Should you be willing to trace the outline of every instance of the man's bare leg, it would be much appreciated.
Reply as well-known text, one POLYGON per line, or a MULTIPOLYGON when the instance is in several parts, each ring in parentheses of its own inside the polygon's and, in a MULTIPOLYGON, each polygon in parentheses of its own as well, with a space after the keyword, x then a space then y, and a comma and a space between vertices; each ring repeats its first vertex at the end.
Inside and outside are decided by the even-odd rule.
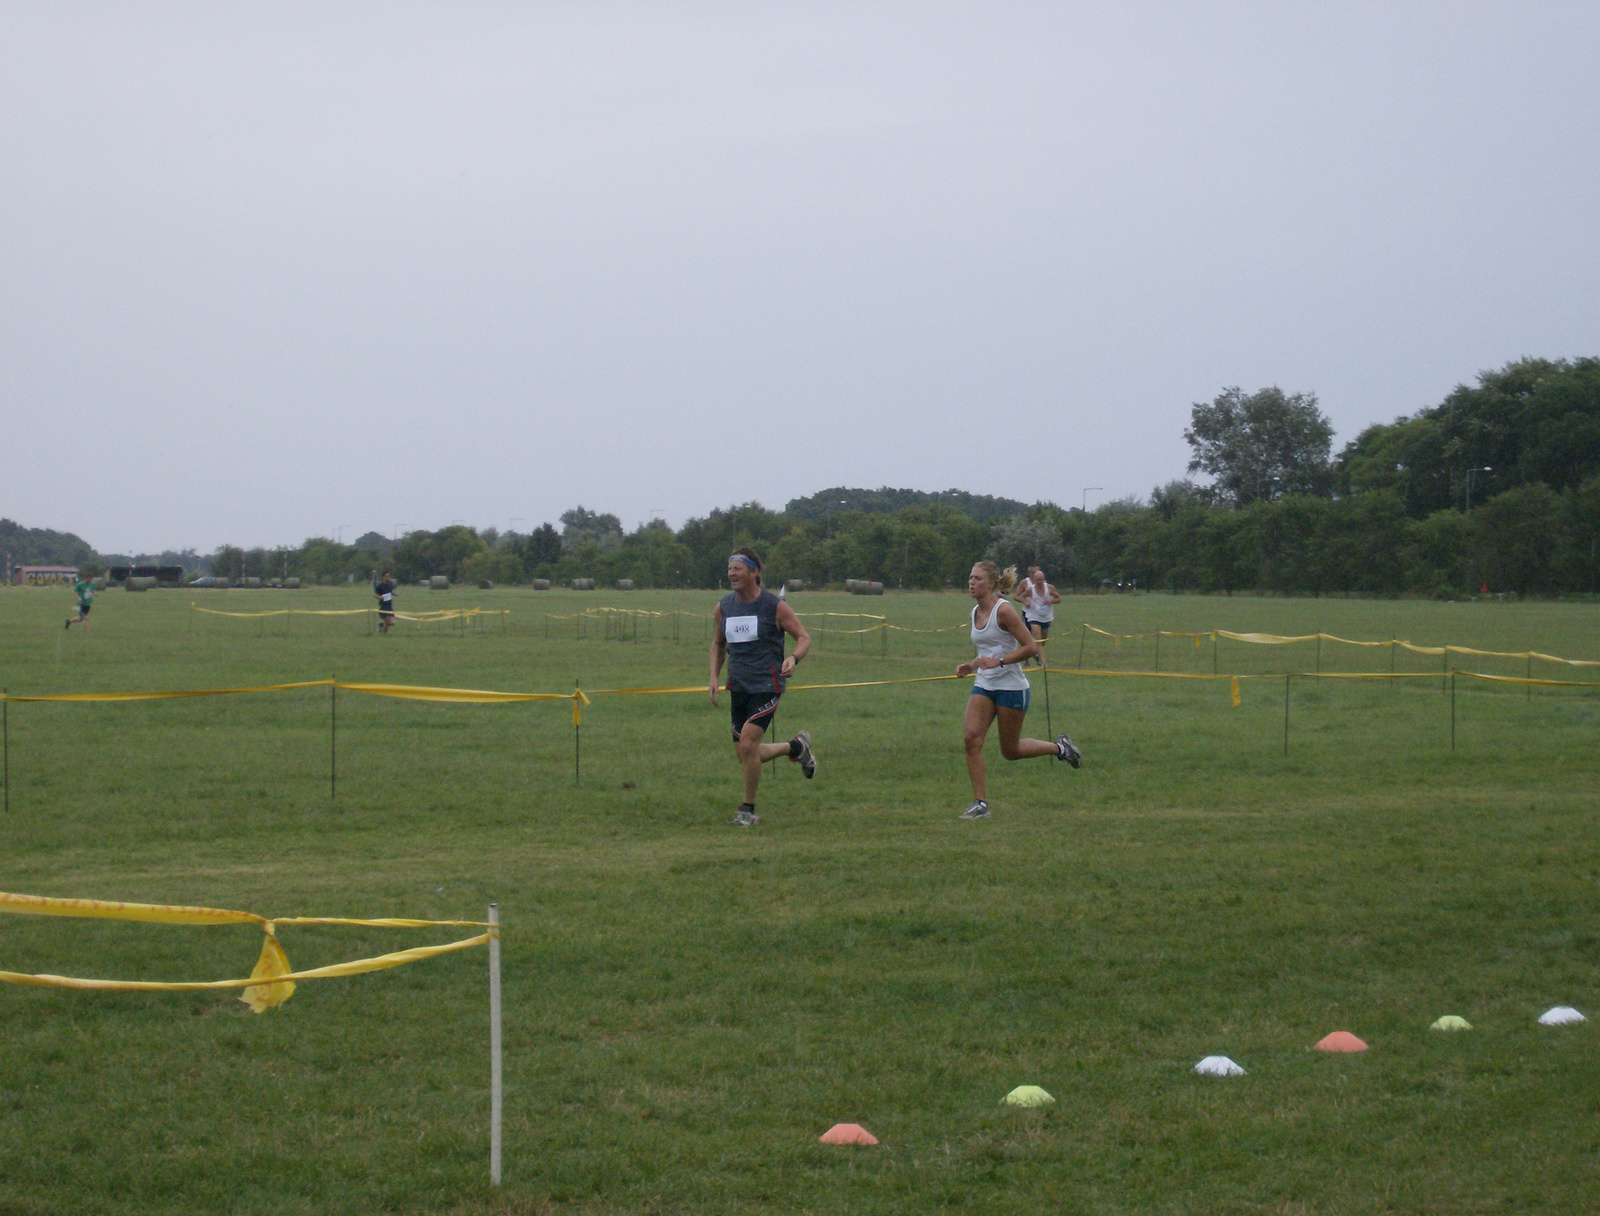
POLYGON ((742 729, 740 737, 735 746, 742 770, 745 803, 754 805, 761 775, 761 766, 764 762, 781 756, 788 757, 790 753, 789 743, 761 743, 765 728, 756 723, 748 721, 742 729))

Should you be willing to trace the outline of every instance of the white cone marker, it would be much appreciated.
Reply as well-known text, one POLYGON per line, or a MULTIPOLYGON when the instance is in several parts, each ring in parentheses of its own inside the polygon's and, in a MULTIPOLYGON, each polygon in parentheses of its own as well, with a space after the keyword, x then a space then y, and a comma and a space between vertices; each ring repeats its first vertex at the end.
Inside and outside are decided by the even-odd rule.
POLYGON ((1556 1006, 1547 1011, 1537 1019, 1540 1025, 1563 1025, 1579 1023, 1587 1020, 1584 1015, 1574 1008, 1567 1006, 1556 1006))
POLYGON ((1198 1074, 1226 1077, 1247 1075, 1246 1070, 1226 1056, 1213 1055, 1205 1057, 1195 1065, 1193 1071, 1198 1074))

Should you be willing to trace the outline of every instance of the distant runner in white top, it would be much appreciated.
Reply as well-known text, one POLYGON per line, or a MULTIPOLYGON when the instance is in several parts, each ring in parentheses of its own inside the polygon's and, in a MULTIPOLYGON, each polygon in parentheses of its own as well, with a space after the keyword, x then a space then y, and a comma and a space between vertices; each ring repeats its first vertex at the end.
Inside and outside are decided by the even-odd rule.
POLYGON ((1060 593, 1046 579, 1041 567, 1033 566, 1029 568, 1029 577, 1020 584, 1014 597, 1016 602, 1023 607, 1024 621, 1033 637, 1042 641, 1048 637, 1054 614, 1054 605, 1060 602, 1060 593))
POLYGON ((991 561, 974 564, 969 575, 969 593, 976 602, 972 611, 970 639, 979 652, 975 660, 958 665, 956 676, 976 676, 964 717, 964 748, 975 801, 959 816, 964 819, 989 818, 990 811, 986 796, 986 775, 983 748, 990 725, 998 718, 1001 753, 1007 760, 1051 756, 1078 768, 1082 756, 1065 733, 1052 742, 1020 736, 1028 706, 1030 686, 1018 665, 1040 653, 1039 641, 1028 632, 1015 608, 1002 597, 1016 582, 1013 567, 1003 572, 991 561))

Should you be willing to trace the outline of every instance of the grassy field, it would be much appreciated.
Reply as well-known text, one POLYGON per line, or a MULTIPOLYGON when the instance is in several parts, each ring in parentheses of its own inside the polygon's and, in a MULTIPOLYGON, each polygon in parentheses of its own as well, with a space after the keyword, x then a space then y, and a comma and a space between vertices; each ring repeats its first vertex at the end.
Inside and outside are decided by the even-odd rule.
MULTIPOLYGON (((763 786, 757 830, 728 826, 739 793, 725 713, 698 696, 599 697, 584 718, 579 786, 567 705, 448 706, 339 695, 337 800, 329 800, 329 691, 109 705, 11 704, 10 793, 0 890, 224 906, 267 914, 481 918, 490 899, 503 905, 507 1064, 505 1187, 488 1188, 486 959, 480 949, 366 977, 305 983, 284 1009, 258 1018, 229 994, 100 994, 0 986, 0 1213, 1107 1213, 1580 1212, 1600 1209, 1600 1067, 1594 1025, 1544 1029, 1534 1018, 1555 1003, 1600 1015, 1600 693, 1458 684, 1453 753, 1449 696, 1438 679, 1402 684, 1294 681, 1287 757, 1281 672, 1314 670, 1316 649, 1161 639, 1160 669, 1250 674, 1236 709, 1224 683, 1053 675, 1049 713, 1084 749, 1085 767, 990 761, 991 821, 963 823, 962 683, 789 693, 778 733, 810 727, 823 768, 813 783, 781 761, 763 786), (874 1149, 825 1148, 816 1137, 835 1121, 862 1122, 883 1141, 874 1149), (1059 1102, 1049 1113, 1006 1113, 999 1099, 1017 1084, 1042 1084, 1059 1102), (1356 1032, 1372 1050, 1328 1057, 1310 1046, 1335 1028, 1356 1032), (1189 1071, 1208 1053, 1231 1055, 1250 1075, 1223 1081, 1189 1071), (1428 1032, 1448 1012, 1473 1022, 1469 1034, 1428 1032)), ((0 680, 13 694, 223 686, 327 678, 554 692, 704 681, 704 624, 653 617, 637 641, 562 617, 596 604, 708 612, 709 593, 403 592, 401 608, 507 607, 510 617, 369 634, 362 617, 235 619, 192 615, 185 593, 101 594, 89 633, 63 631, 65 593, 0 588, 0 680)), ((1068 598, 1058 611, 1057 665, 1150 671, 1153 639, 1113 642, 1075 628, 1313 632, 1600 659, 1595 605, 1138 597, 1068 598)), ((0 969, 182 981, 246 975, 259 947, 258 930, 0 917, 0 969)), ((798 683, 944 675, 971 652, 962 633, 841 634, 853 621, 807 616, 819 642, 798 683)), ((280 937, 299 968, 453 937, 453 932, 285 927, 280 937)), ((803 594, 801 612, 878 612, 909 628, 963 621, 964 597, 892 593, 880 599, 803 594)), ((195 602, 232 611, 366 606, 363 589, 194 593, 195 602)), ((1387 671, 1390 652, 1324 645, 1322 669, 1387 671)), ((1437 671, 1440 659, 1400 652, 1398 670, 1437 671)), ((1479 659, 1460 666, 1516 675, 1523 661, 1479 659)), ((1031 733, 1044 734, 1043 682, 1035 674, 1031 733)))

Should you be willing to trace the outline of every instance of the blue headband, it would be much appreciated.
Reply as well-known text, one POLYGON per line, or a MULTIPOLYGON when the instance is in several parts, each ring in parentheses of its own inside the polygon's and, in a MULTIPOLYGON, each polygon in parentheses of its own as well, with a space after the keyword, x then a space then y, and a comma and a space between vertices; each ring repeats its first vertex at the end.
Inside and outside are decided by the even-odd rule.
POLYGON ((760 573, 760 567, 756 562, 747 556, 742 554, 734 554, 728 559, 730 563, 735 561, 745 563, 752 571, 760 573))

